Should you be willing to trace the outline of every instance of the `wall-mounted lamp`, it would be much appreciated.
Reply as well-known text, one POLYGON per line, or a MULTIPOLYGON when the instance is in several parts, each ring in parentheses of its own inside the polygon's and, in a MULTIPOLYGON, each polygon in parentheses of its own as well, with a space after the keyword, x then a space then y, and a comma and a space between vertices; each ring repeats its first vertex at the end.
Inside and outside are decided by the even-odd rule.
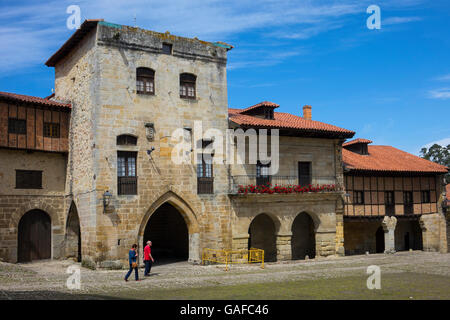
POLYGON ((103 203, 105 210, 107 206, 109 206, 111 198, 112 198, 112 194, 108 190, 104 192, 103 197, 103 203))
POLYGON ((155 150, 155 147, 152 146, 150 150, 147 150, 147 153, 150 157, 151 153, 155 150))

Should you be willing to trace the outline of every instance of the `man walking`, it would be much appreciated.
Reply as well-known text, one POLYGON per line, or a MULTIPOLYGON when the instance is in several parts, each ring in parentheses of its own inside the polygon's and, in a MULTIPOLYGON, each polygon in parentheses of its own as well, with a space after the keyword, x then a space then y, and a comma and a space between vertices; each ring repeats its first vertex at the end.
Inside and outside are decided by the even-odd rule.
POLYGON ((144 257, 145 269, 144 276, 150 276, 150 272, 152 265, 152 264, 154 261, 154 260, 151 254, 151 249, 152 243, 151 241, 147 241, 147 244, 144 249, 144 257))

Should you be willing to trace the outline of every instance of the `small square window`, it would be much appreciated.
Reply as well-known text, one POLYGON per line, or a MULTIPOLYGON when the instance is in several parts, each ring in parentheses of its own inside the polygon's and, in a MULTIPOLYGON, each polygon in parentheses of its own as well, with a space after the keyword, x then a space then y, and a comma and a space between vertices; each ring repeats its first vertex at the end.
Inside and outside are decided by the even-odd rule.
POLYGON ((364 196, 364 192, 362 191, 354 191, 354 204, 358 204, 360 205, 365 203, 364 196))
POLYGON ((15 134, 26 134, 26 120, 19 119, 13 118, 9 118, 8 121, 8 133, 15 134))
POLYGON ((172 53, 172 44, 164 43, 163 42, 162 51, 164 54, 168 54, 171 55, 172 53))
POLYGON ((19 189, 42 189, 42 171, 26 170, 16 170, 16 188, 19 189))

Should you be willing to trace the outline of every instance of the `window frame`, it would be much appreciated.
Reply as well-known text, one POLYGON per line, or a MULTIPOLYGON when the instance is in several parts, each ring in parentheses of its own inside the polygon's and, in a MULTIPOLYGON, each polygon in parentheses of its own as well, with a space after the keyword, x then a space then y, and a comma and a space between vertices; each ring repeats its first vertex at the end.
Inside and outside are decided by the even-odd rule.
POLYGON ((195 100, 196 98, 196 86, 197 76, 193 74, 187 73, 183 73, 181 74, 180 75, 180 98, 186 99, 190 99, 195 100), (193 92, 193 95, 189 95, 189 88, 191 88, 193 92), (185 92, 183 94, 183 88, 185 92))
POLYGON ((358 205, 363 205, 365 204, 365 200, 364 191, 359 190, 355 190, 353 196, 353 204, 358 205))
POLYGON ((298 184, 301 186, 306 186, 312 184, 312 162, 310 161, 298 161, 298 166, 297 164, 298 170, 298 184), (301 174, 301 164, 308 164, 309 168, 308 169, 308 175, 301 174), (302 184, 302 178, 306 178, 304 177, 308 177, 308 183, 304 184, 302 184))
POLYGON ((196 172, 197 176, 197 194, 214 194, 214 171, 212 159, 211 158, 211 163, 206 163, 205 159, 201 153, 201 163, 200 160, 197 164, 196 172))
POLYGON ((43 136, 47 138, 60 138, 60 123, 44 122, 43 127, 43 136))
POLYGON ((430 190, 422 190, 421 193, 421 203, 431 203, 431 194, 430 190), (425 195, 427 196, 424 196, 425 195))
POLYGON ((117 151, 117 189, 118 195, 137 195, 138 186, 137 163, 138 153, 131 151, 117 151), (134 159, 134 174, 130 174, 130 168, 129 159, 134 159), (133 185, 135 186, 127 189, 123 186, 128 185, 133 185), (122 167, 124 170, 124 175, 120 175, 122 167), (123 164, 120 163, 120 158, 124 158, 123 164))
POLYGON ((123 134, 116 137, 116 145, 121 146, 136 146, 137 144, 137 137, 129 134, 123 134))
POLYGON ((27 123, 26 119, 19 119, 16 117, 9 117, 8 120, 8 134, 21 134, 26 135, 27 133, 27 123), (20 125, 17 124, 21 123, 20 124, 20 125))
POLYGON ((136 70, 136 92, 137 94, 146 95, 155 95, 155 70, 145 67, 138 67, 136 70), (147 91, 147 84, 151 84, 151 91, 147 91), (142 88, 140 88, 140 86, 139 82, 142 82, 142 88))

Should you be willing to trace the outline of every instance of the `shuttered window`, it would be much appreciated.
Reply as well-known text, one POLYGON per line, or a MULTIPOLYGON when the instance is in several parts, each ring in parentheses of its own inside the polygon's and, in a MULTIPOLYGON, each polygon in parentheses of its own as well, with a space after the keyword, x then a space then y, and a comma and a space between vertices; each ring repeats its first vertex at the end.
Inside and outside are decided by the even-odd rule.
POLYGON ((28 170, 16 170, 16 189, 42 189, 42 171, 28 170))
POLYGON ((44 130, 44 137, 57 138, 61 137, 60 136, 60 127, 59 123, 44 123, 43 132, 44 130))
POLYGON ((196 76, 191 74, 187 74, 185 73, 180 75, 180 97, 182 98, 195 99, 196 95, 196 76))
POLYGON ((8 121, 8 133, 13 134, 26 134, 26 120, 14 118, 9 118, 8 121))

